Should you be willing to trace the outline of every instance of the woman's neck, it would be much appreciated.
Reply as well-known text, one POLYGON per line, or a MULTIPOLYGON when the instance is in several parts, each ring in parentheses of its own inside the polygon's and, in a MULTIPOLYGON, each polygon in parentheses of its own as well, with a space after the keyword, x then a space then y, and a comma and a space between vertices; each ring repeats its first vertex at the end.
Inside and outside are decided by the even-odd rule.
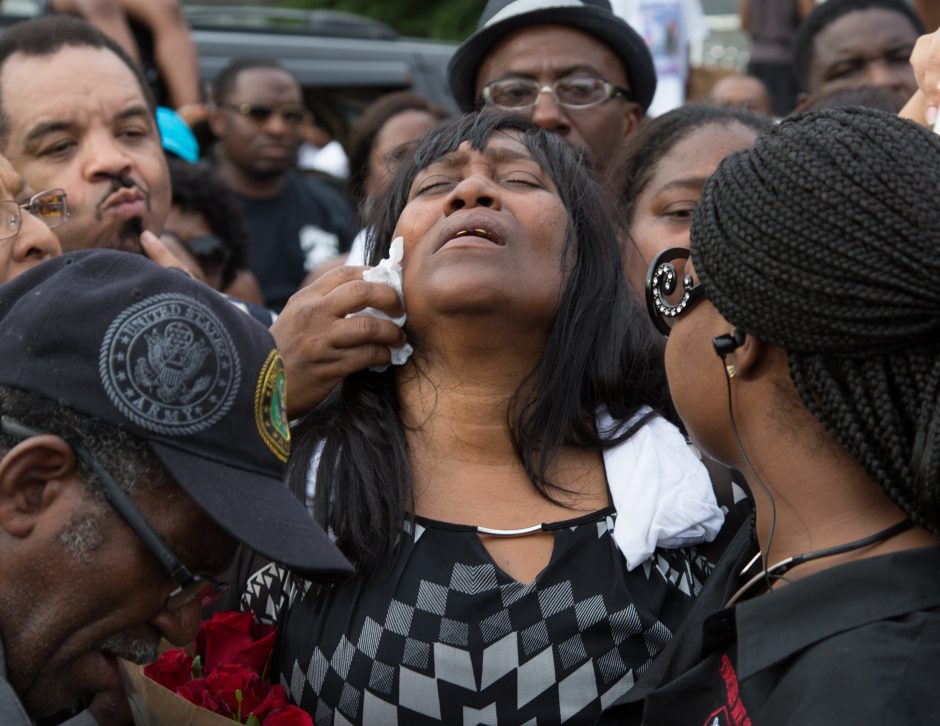
MULTIPOLYGON (((734 464, 745 476, 754 495, 757 515, 757 534, 766 567, 770 567, 787 558, 846 544, 882 531, 903 520, 906 515, 884 492, 861 465, 813 420, 804 426, 765 431, 763 446, 759 441, 761 434, 749 436, 742 430, 742 443, 755 472, 741 456, 734 464), (765 491, 764 486, 772 493, 773 505, 765 491), (768 452, 759 457, 758 451, 768 452)), ((794 580, 845 562, 915 547, 937 544, 937 540, 921 528, 913 528, 870 545, 838 555, 813 560, 794 568, 786 579, 794 580)))
POLYGON ((460 365, 437 364, 423 359, 401 371, 396 383, 414 480, 417 514, 449 521, 468 521, 498 528, 510 529, 540 521, 554 521, 573 515, 571 511, 593 511, 606 505, 606 490, 602 460, 596 452, 567 449, 560 451, 548 475, 568 490, 557 494, 560 504, 547 501, 536 489, 513 447, 509 424, 513 399, 535 363, 495 353, 484 360, 459 357, 460 365))
POLYGON ((527 368, 509 361, 482 360, 468 361, 464 359, 458 365, 442 364, 435 365, 432 361, 420 360, 399 375, 397 385, 402 415, 409 439, 421 445, 412 449, 417 457, 440 461, 463 461, 468 463, 505 464, 516 461, 509 436, 508 421, 510 403, 528 372, 527 368))

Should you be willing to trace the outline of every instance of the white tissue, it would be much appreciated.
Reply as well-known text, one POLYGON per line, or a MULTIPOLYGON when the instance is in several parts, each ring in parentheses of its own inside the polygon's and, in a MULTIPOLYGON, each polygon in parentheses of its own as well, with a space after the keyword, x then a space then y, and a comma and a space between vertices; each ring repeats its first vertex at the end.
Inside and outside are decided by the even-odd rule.
MULTIPOLYGON (((383 259, 374 267, 363 272, 363 279, 368 282, 388 284, 395 291, 404 311, 404 302, 402 284, 403 237, 399 236, 392 241, 389 251, 389 256, 383 259)), ((347 315, 346 317, 368 316, 391 321, 401 328, 407 319, 406 312, 397 318, 393 318, 381 311, 368 306, 361 311, 347 315)), ((407 343, 400 347, 390 347, 392 365, 403 365, 409 358, 413 352, 412 346, 407 343)), ((386 370, 388 366, 371 366, 370 371, 381 372, 386 370)))

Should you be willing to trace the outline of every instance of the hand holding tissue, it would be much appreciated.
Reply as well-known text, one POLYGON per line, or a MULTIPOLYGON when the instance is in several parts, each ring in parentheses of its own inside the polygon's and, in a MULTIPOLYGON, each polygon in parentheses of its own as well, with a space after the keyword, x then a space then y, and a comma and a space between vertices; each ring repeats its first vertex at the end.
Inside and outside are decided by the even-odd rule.
MULTIPOLYGON (((384 258, 374 267, 365 271, 362 278, 368 282, 386 284, 396 292, 404 312, 405 308, 402 286, 403 237, 399 236, 394 239, 390 246, 388 257, 384 258)), ((363 310, 347 315, 348 317, 368 316, 391 321, 401 328, 407 319, 407 312, 403 313, 400 317, 393 318, 381 311, 371 307, 367 307, 363 310)), ((413 349, 410 344, 406 343, 400 347, 390 347, 392 365, 403 365, 411 356, 413 349)), ((388 366, 371 366, 370 371, 381 372, 386 370, 388 366)))

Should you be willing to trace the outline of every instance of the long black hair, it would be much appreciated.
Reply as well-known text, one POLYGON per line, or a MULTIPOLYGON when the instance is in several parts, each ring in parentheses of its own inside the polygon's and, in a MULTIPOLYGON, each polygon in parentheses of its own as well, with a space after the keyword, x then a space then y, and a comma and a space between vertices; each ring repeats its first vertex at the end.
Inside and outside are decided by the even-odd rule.
MULTIPOLYGON (((618 432, 597 432, 593 413, 604 405, 616 420, 629 419, 643 405, 659 406, 662 389, 662 365, 654 334, 627 291, 616 236, 599 188, 585 169, 577 152, 558 136, 538 129, 517 115, 469 114, 426 135, 410 161, 399 169, 391 184, 385 205, 378 206, 370 223, 369 262, 375 264, 388 253, 389 243, 417 172, 466 143, 481 151, 495 132, 515 133, 554 182, 570 219, 562 260, 567 274, 556 317, 541 357, 511 401, 508 425, 517 456, 536 489, 548 499, 561 488, 547 478, 555 455, 565 446, 601 449, 627 438, 639 424, 618 432)), ((296 427, 288 477, 295 491, 303 491, 314 452, 319 451, 314 508, 317 519, 337 536, 337 544, 364 574, 370 572, 393 551, 414 501, 407 443, 395 389, 395 368, 382 373, 364 371, 351 376, 296 427)))
POLYGON ((814 112, 783 121, 750 149, 726 157, 708 183, 692 223, 692 257, 709 299, 730 323, 786 350, 792 380, 805 406, 856 459, 912 521, 940 534, 940 204, 940 138, 925 128, 877 110, 855 107, 814 112))

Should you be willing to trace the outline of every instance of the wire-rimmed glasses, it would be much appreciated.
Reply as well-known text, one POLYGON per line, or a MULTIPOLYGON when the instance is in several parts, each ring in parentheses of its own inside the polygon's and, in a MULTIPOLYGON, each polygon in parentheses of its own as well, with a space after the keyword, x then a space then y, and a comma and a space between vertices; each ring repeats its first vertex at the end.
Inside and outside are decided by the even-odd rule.
POLYGON ((616 86, 601 78, 589 75, 578 74, 561 78, 550 84, 541 84, 536 80, 528 78, 508 78, 492 81, 483 87, 482 96, 485 104, 512 111, 528 110, 534 107, 540 94, 546 92, 551 93, 559 105, 565 108, 577 110, 590 108, 617 97, 632 100, 632 93, 627 89, 616 86))
POLYGON ((25 210, 51 228, 55 228, 65 223, 69 216, 66 192, 60 188, 56 188, 39 192, 31 197, 27 202, 21 203, 14 200, 0 200, 0 240, 8 239, 16 236, 22 230, 22 211, 25 210))

